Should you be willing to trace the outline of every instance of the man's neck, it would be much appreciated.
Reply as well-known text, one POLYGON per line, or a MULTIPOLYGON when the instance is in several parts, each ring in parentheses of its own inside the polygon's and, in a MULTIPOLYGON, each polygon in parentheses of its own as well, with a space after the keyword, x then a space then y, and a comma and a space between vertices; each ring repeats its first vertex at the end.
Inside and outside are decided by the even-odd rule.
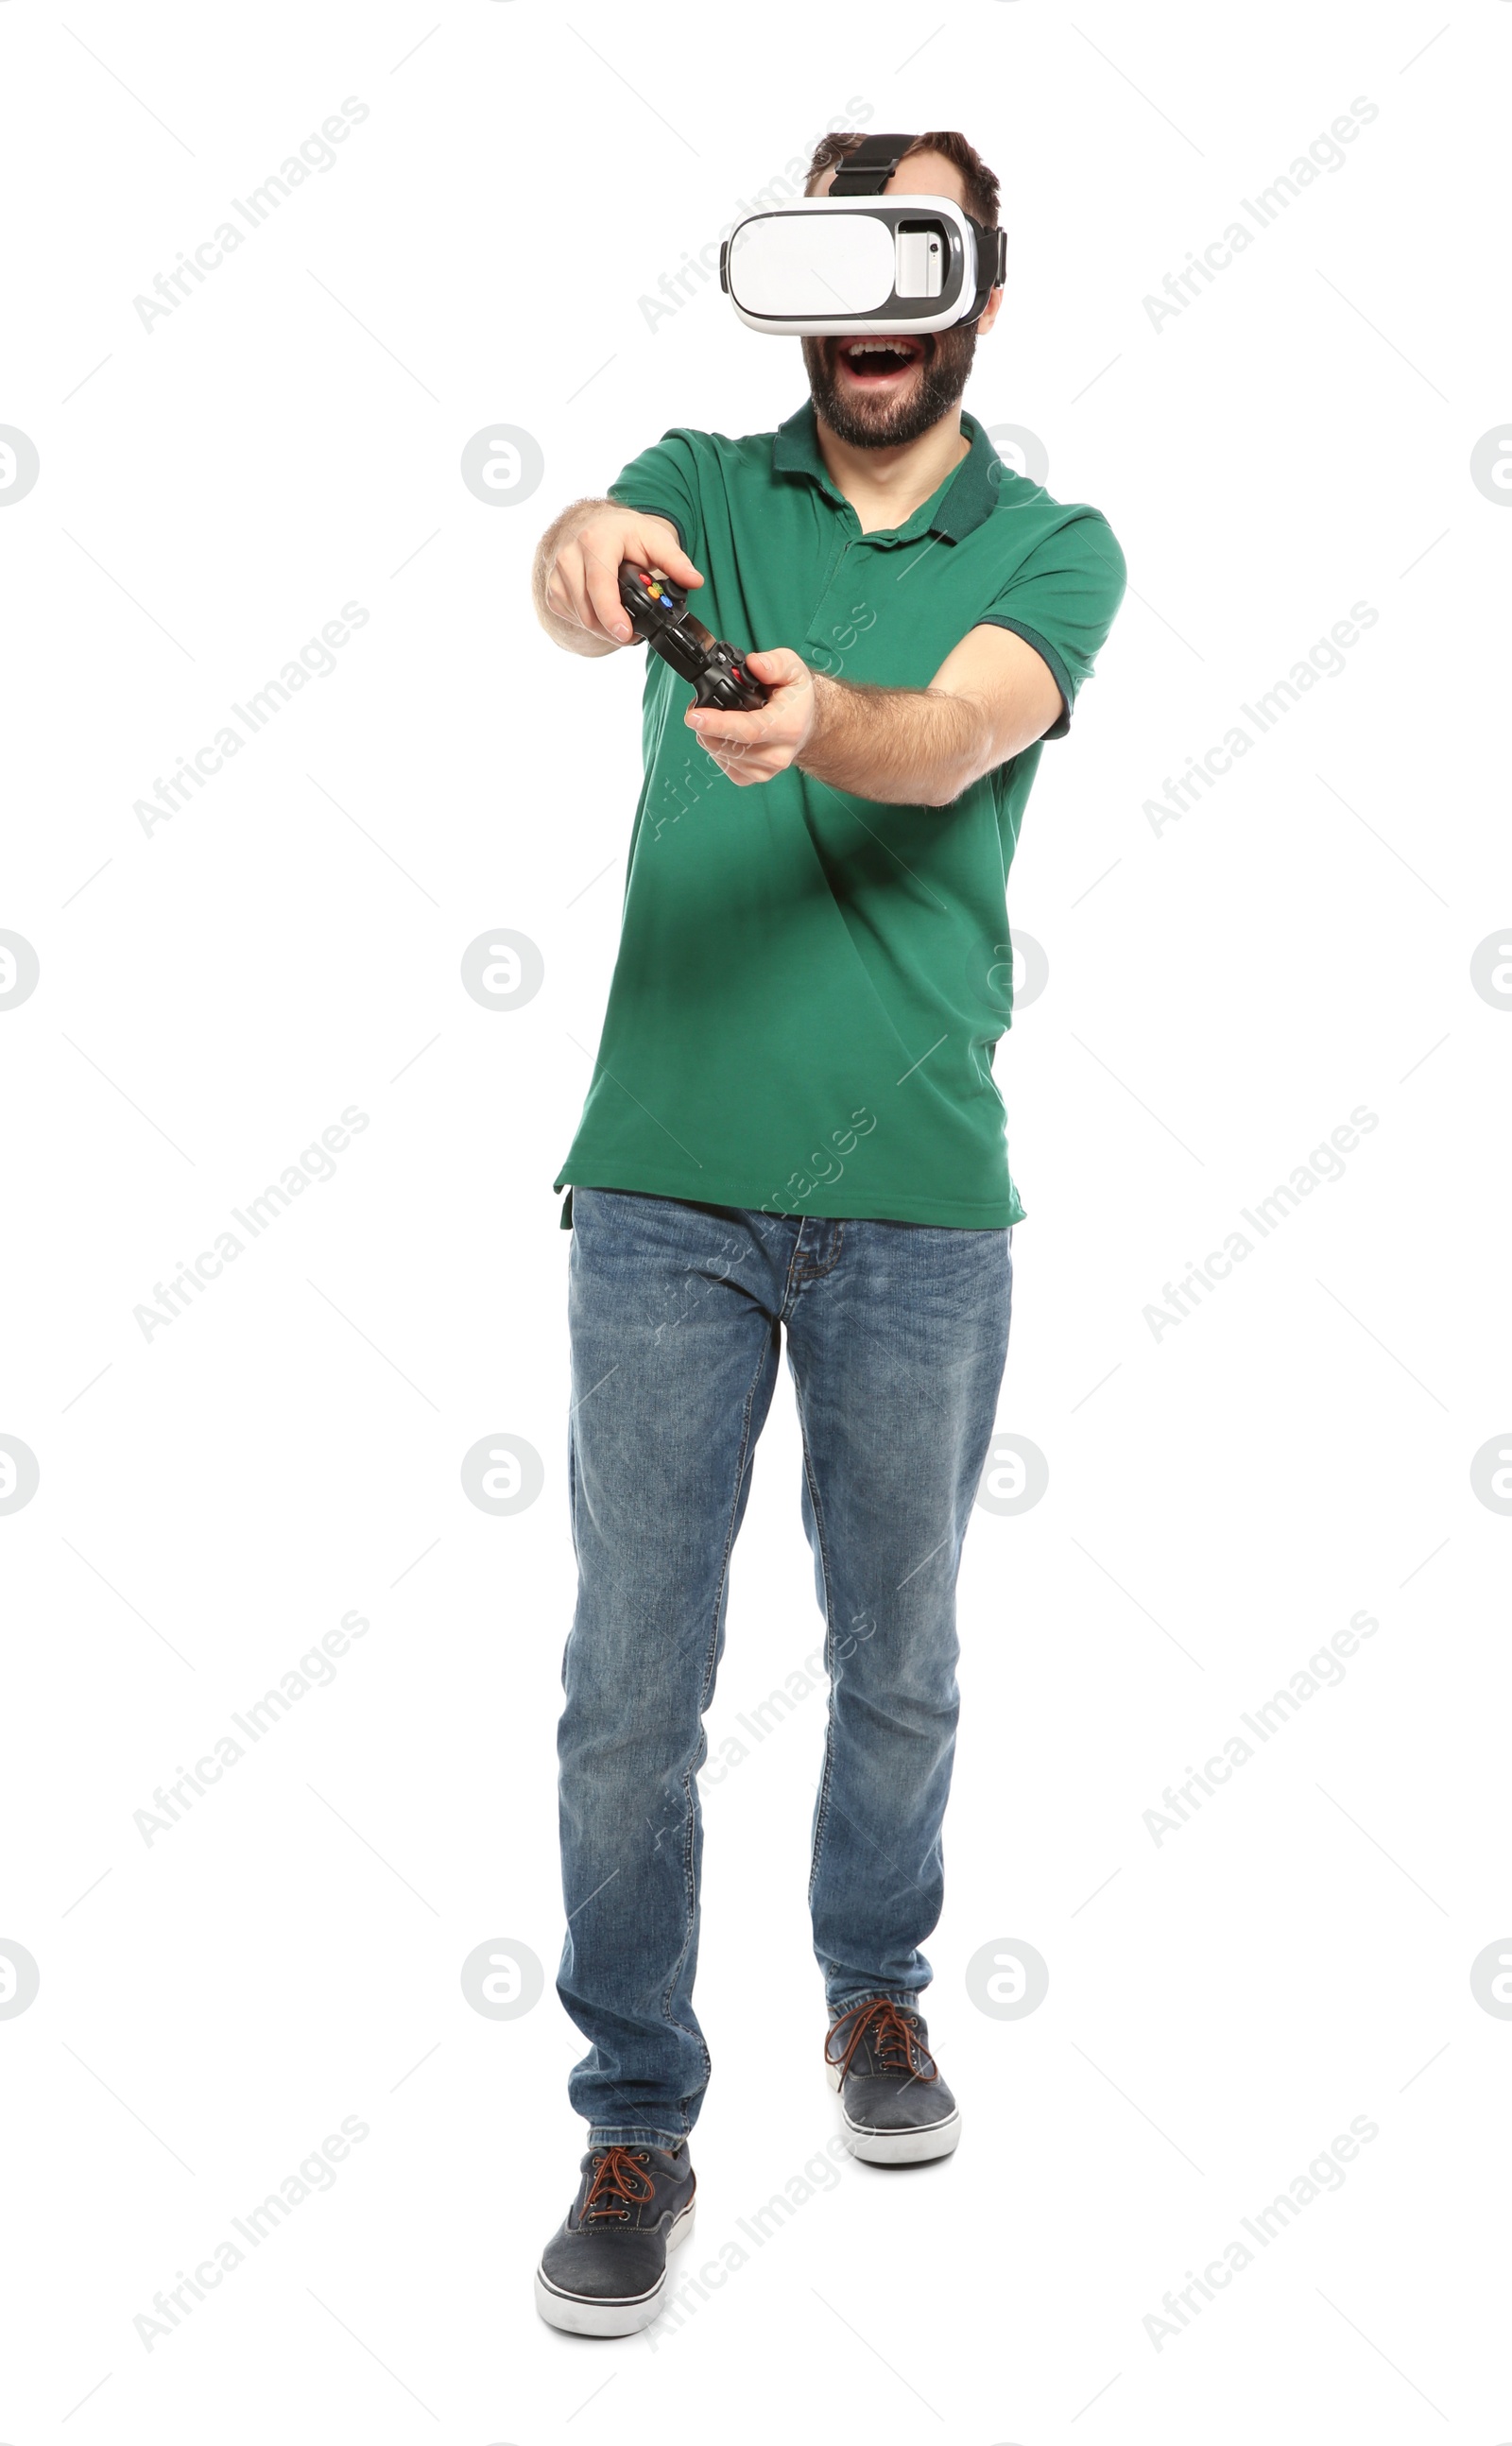
POLYGON ((936 491, 969 454, 970 442, 961 430, 959 407, 950 411, 913 442, 892 448, 859 447, 842 441, 818 414, 815 419, 818 450, 831 480, 855 511, 864 534, 899 527, 936 491))

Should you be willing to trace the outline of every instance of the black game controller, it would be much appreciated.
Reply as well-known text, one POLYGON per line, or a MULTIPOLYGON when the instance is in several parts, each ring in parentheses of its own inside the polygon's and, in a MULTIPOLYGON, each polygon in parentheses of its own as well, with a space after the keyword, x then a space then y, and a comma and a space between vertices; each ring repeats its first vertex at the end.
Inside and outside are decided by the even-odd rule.
POLYGON ((619 572, 620 598, 635 631, 683 679, 694 684, 696 705, 743 712, 757 710, 769 702, 770 690, 746 671, 734 647, 718 639, 686 609, 687 595, 667 578, 625 561, 619 572))

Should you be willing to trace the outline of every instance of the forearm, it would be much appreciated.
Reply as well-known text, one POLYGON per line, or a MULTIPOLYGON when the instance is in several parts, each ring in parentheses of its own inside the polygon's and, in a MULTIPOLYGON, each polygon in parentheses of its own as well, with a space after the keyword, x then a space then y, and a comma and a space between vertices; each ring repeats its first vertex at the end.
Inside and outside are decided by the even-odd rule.
POLYGON ((938 689, 887 688, 847 683, 815 673, 813 728, 794 760, 801 768, 838 790, 884 803, 948 806, 990 762, 993 727, 988 706, 976 697, 938 689))
POLYGON ((618 511, 618 505, 607 499, 586 499, 569 505, 547 530, 538 546, 533 562, 532 587, 533 604, 539 623, 557 645, 576 654, 598 658, 616 649, 613 639, 590 632, 577 616, 560 614, 550 606, 547 597, 548 584, 564 546, 575 544, 583 529, 595 519, 618 511))
POLYGON ((690 707, 683 718, 737 788, 762 783, 793 764, 840 792, 884 803, 950 807, 975 781, 1007 763, 1051 730, 1062 709, 1061 687, 1039 653, 1015 633, 989 622, 968 631, 923 690, 843 683, 813 671, 787 647, 747 652, 746 668, 769 691, 769 704, 754 713, 690 707))

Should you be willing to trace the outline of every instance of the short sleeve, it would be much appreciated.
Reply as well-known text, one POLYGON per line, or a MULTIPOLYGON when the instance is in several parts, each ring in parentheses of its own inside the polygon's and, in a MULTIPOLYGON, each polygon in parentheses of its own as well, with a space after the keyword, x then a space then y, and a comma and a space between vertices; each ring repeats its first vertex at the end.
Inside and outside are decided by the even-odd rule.
POLYGON ((1109 525, 1097 511, 1073 510, 1030 551, 990 606, 978 615, 978 624, 999 626, 1022 637, 1044 660, 1061 689, 1061 716, 1044 736, 1052 740, 1066 735, 1078 687, 1091 673, 1124 595, 1127 578, 1125 557, 1109 525))
POLYGON ((688 432, 672 428, 656 443, 632 460, 609 486, 609 497, 623 506, 665 518, 676 527, 681 549, 699 564, 702 548, 697 457, 688 432))

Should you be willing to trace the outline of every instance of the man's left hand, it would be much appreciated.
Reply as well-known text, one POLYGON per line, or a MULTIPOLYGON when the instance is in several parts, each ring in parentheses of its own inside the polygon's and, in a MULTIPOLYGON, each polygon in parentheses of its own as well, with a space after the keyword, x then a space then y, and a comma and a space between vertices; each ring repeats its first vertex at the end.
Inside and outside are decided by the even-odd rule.
POLYGON ((839 793, 887 804, 948 808, 978 780, 1008 762, 1047 733, 1063 711, 1060 686, 1041 655, 1017 633, 988 622, 971 629, 923 689, 863 685, 812 671, 794 651, 779 648, 744 656, 753 675, 773 691, 768 706, 750 714, 690 706, 684 720, 737 787, 765 781, 794 765, 839 793))
POLYGON ((744 654, 744 666, 771 693, 768 705, 746 714, 719 708, 690 706, 683 719, 733 783, 741 787, 768 781, 795 762, 812 735, 817 713, 814 675, 796 653, 784 648, 744 654))

